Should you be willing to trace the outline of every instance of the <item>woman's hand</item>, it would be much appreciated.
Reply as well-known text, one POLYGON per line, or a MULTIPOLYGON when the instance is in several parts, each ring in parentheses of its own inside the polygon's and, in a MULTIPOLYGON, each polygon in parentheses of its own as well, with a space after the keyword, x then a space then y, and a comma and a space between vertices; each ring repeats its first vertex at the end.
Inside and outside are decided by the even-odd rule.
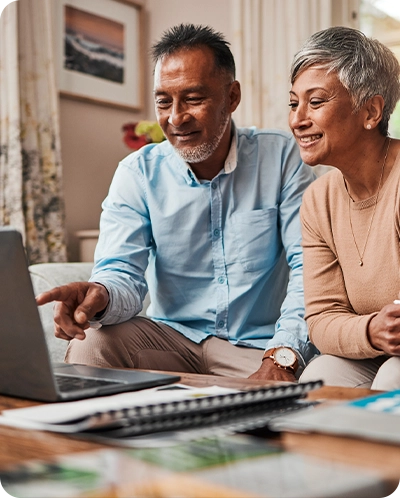
POLYGON ((367 333, 369 341, 375 349, 383 351, 391 356, 400 356, 400 304, 388 304, 370 321, 367 333))

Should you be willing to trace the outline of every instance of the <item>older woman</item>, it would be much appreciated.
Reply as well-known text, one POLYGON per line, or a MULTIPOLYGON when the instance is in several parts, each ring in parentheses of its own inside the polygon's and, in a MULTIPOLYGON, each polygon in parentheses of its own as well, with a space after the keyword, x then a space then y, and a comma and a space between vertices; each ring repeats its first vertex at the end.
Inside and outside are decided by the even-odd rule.
POLYGON ((312 166, 322 164, 336 167, 312 184, 304 194, 302 209, 306 314, 311 340, 322 353, 304 371, 300 381, 322 378, 328 385, 371 387, 382 390, 400 388, 400 304, 395 303, 400 291, 400 141, 388 137, 388 121, 400 96, 399 65, 393 53, 378 41, 370 39, 356 29, 334 27, 314 34, 295 57, 291 71, 290 111, 289 124, 300 148, 303 161, 312 166))

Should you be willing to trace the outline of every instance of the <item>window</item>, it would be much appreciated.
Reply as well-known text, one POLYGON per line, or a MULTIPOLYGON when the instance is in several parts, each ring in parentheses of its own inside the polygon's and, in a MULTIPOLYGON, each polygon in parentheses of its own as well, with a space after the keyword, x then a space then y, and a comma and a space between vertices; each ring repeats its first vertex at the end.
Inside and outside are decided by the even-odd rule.
MULTIPOLYGON (((360 8, 360 28, 366 35, 377 39, 389 47, 400 62, 400 2, 397 0, 362 0, 360 8)), ((389 127, 389 132, 392 137, 400 138, 400 104, 399 102, 390 120, 389 127)))

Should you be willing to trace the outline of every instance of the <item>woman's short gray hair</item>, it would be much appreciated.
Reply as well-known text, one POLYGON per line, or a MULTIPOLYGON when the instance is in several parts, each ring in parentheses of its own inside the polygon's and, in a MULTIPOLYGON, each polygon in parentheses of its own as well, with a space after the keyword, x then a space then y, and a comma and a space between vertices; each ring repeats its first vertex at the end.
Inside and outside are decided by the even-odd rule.
POLYGON ((400 97, 400 65, 391 50, 377 40, 368 37, 360 31, 352 28, 342 27, 332 27, 313 34, 306 42, 302 48, 295 56, 292 64, 290 76, 292 84, 303 71, 312 66, 326 68, 328 72, 335 71, 341 84, 347 89, 352 100, 354 113, 358 111, 369 99, 376 95, 381 95, 385 102, 382 119, 379 125, 379 131, 385 136, 387 135, 389 119, 400 97))

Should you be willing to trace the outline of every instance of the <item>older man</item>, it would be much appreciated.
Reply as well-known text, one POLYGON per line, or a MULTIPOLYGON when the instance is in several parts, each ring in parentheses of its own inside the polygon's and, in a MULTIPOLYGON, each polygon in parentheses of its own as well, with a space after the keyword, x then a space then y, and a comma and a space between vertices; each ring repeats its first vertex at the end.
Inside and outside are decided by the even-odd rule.
POLYGON ((286 132, 235 127, 231 117, 240 102, 240 84, 235 79, 235 63, 227 42, 221 34, 208 27, 189 25, 174 26, 153 46, 154 70, 154 96, 156 115, 168 141, 158 144, 150 144, 131 154, 120 163, 103 206, 95 264, 90 282, 69 284, 38 296, 38 305, 56 299, 55 316, 56 336, 70 341, 65 361, 108 367, 144 368, 293 381, 316 350, 308 341, 306 324, 303 319, 302 258, 300 239, 299 208, 303 192, 313 179, 312 171, 302 163, 294 140, 286 132), (147 318, 138 316, 148 289, 151 300, 147 318))

